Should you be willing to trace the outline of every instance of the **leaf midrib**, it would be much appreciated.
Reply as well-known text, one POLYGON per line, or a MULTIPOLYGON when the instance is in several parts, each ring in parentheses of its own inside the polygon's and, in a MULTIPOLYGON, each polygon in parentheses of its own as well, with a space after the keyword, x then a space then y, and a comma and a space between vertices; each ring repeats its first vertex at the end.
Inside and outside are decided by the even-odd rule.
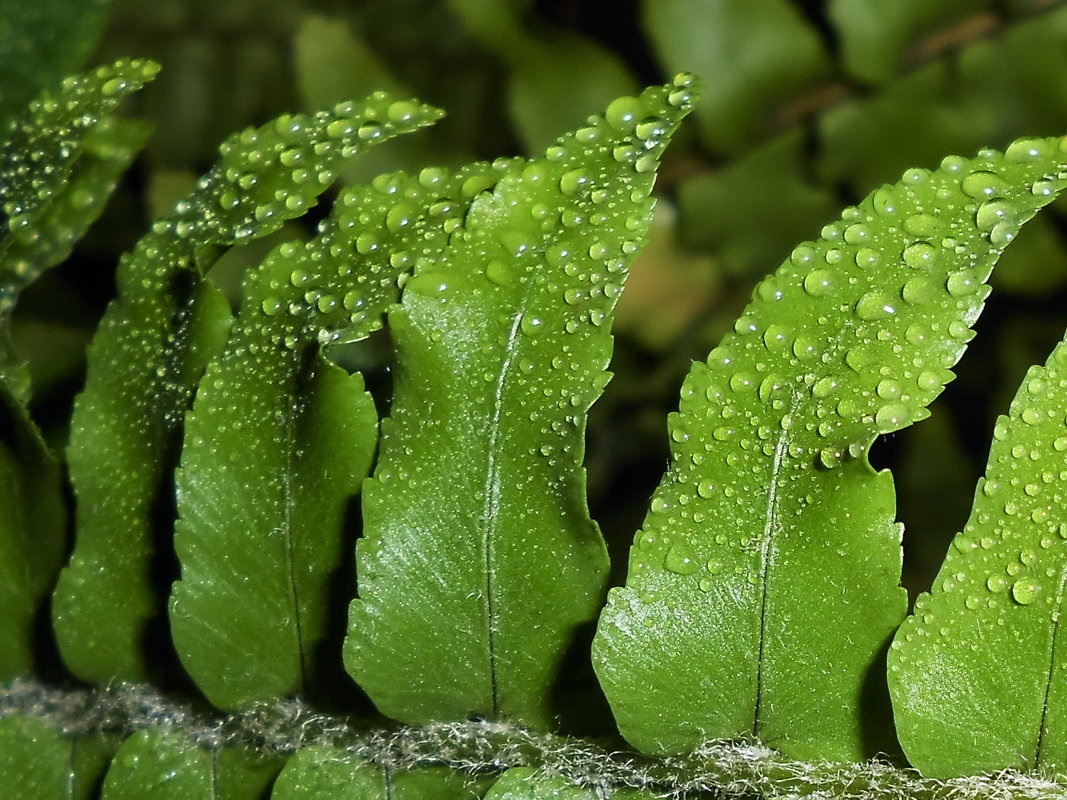
MULTIPOLYGON (((307 676, 306 651, 300 611, 295 560, 295 549, 292 530, 293 517, 292 510, 293 500, 292 477, 294 469, 295 433, 295 418, 298 412, 296 406, 291 406, 290 411, 285 417, 284 441, 285 445, 285 468, 283 472, 282 487, 283 518, 286 556, 288 570, 289 596, 292 608, 294 632, 298 648, 299 682, 300 689, 307 689, 307 676)), ((293 387, 295 396, 296 379, 294 375, 293 387)))
POLYGON ((530 291, 528 286, 518 312, 514 317, 506 340, 505 357, 496 378, 494 386, 493 405, 490 423, 481 531, 481 539, 484 573, 484 588, 486 612, 486 634, 488 649, 492 706, 491 712, 495 717, 499 712, 499 697, 497 671, 496 616, 493 598, 494 584, 493 580, 494 558, 493 548, 501 489, 498 450, 499 429, 502 416, 504 388, 516 353, 519 329, 526 312, 530 291))
POLYGON ((1067 591, 1067 566, 1061 572, 1056 594, 1052 603, 1053 615, 1051 619, 1051 630, 1047 660, 1048 667, 1046 671, 1047 679, 1042 705, 1038 737, 1036 747, 1034 768, 1039 769, 1042 765, 1042 748, 1047 729, 1049 697, 1051 692, 1052 678, 1056 665, 1056 641, 1060 625, 1060 616, 1058 612, 1062 612, 1065 595, 1067 591))
POLYGON ((756 696, 753 720, 753 735, 758 737, 760 729, 763 694, 763 675, 768 605, 768 584, 770 571, 774 531, 778 517, 778 492, 779 478, 785 458, 789 430, 782 429, 774 452, 765 515, 765 523, 760 550, 761 566, 760 587, 761 591, 757 661, 756 668, 756 696))

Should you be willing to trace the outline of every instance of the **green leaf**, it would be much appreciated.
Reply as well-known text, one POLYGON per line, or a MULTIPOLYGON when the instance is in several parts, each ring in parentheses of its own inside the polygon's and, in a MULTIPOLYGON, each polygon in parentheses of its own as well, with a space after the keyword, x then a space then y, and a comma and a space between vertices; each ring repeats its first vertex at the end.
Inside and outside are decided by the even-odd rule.
POLYGON ((905 612, 906 598, 899 586, 900 552, 891 475, 872 471, 866 456, 875 436, 903 428, 927 415, 926 408, 950 378, 989 290, 984 284, 996 258, 1021 225, 1064 186, 1067 139, 1017 141, 1004 155, 984 150, 976 159, 946 158, 938 171, 909 170, 897 186, 883 186, 824 230, 819 241, 798 246, 780 269, 757 285, 752 302, 705 364, 696 363, 682 386, 680 411, 671 418, 672 462, 631 552, 627 586, 611 592, 594 645, 595 665, 624 737, 643 751, 685 753, 707 738, 752 735, 796 758, 856 760, 869 754, 867 718, 877 700, 865 687, 882 650, 905 612))
POLYGON ((271 795, 271 800, 319 800, 326 797, 332 800, 474 800, 482 797, 490 779, 475 779, 464 773, 441 767, 398 769, 377 766, 354 756, 346 751, 324 746, 312 746, 301 749, 288 762, 278 778, 271 795))
POLYGON ((830 0, 827 11, 835 26, 840 40, 844 64, 850 74, 864 82, 877 83, 888 81, 904 67, 903 59, 910 45, 921 35, 939 27, 947 27, 967 16, 978 16, 994 5, 992 0, 900 0, 888 3, 871 0, 830 0))
POLYGON ((122 744, 111 763, 104 781, 102 800, 260 800, 284 764, 284 758, 262 756, 240 747, 209 749, 199 747, 182 734, 154 729, 138 731, 122 744))
POLYGON ((589 788, 578 786, 563 778, 546 776, 531 768, 513 768, 506 771, 485 795, 485 800, 650 800, 661 795, 634 789, 607 789, 603 787, 589 788))
POLYGON ((686 180, 679 190, 679 235, 686 245, 715 253, 724 268, 735 275, 756 279, 796 241, 840 207, 830 190, 817 184, 806 174, 808 157, 804 150, 803 131, 795 130, 760 145, 721 169, 686 180), (769 230, 763 214, 767 206, 767 187, 773 185, 777 204, 790 209, 769 230))
POLYGON ((449 5, 488 49, 492 50, 508 69, 508 107, 511 118, 527 153, 539 153, 552 144, 560 131, 578 127, 585 122, 589 109, 602 107, 616 97, 636 91, 636 84, 622 58, 596 42, 568 31, 559 30, 536 33, 524 22, 524 10, 521 3, 498 3, 493 0, 451 0, 449 5))
POLYGON ((357 187, 344 191, 318 237, 303 245, 288 242, 275 249, 259 269, 247 275, 242 309, 225 350, 208 368, 187 420, 181 467, 177 474, 180 519, 174 541, 182 566, 182 580, 175 584, 171 606, 172 633, 183 664, 212 702, 227 709, 311 688, 317 676, 316 655, 329 615, 329 581, 341 558, 343 512, 370 468, 377 441, 377 414, 359 376, 350 376, 323 357, 323 344, 361 339, 378 327, 415 263, 439 253, 464 213, 463 187, 480 191, 493 168, 483 164, 455 175, 429 168, 417 176, 381 176, 372 187, 357 187))
POLYGON ((709 78, 705 93, 696 110, 708 147, 717 152, 736 152, 749 146, 752 139, 762 133, 777 106, 828 77, 830 63, 818 33, 788 0, 750 0, 742 3, 719 0, 644 0, 642 7, 646 27, 660 61, 669 71, 687 69, 709 78))
POLYGON ((4 800, 89 800, 94 797, 97 785, 116 746, 112 738, 105 736, 65 737, 42 720, 26 715, 11 715, 0 720, 0 786, 4 787, 4 800))
POLYGON ((911 763, 929 776, 943 778, 1013 769, 1067 775, 1067 689, 1062 664, 1065 653, 1060 625, 1067 572, 1067 496, 1064 492, 1067 464, 1067 426, 1063 417, 1067 402, 1067 343, 1059 344, 1043 367, 1031 367, 1006 416, 998 418, 985 477, 979 483, 970 517, 962 533, 956 536, 930 593, 919 596, 914 614, 901 625, 889 653, 889 677, 898 734, 911 763))
POLYGON ((151 516, 161 498, 182 417, 206 363, 223 345, 230 314, 224 298, 202 275, 213 255, 203 245, 245 242, 278 229, 285 220, 300 216, 331 183, 343 163, 368 145, 423 126, 440 116, 437 110, 377 93, 364 103, 345 103, 312 116, 285 116, 258 129, 249 129, 222 143, 222 158, 167 220, 158 223, 119 267, 119 299, 109 307, 90 351, 87 384, 76 405, 68 454, 72 481, 78 498, 77 537, 71 564, 61 575, 54 602, 55 627, 64 659, 75 674, 89 681, 143 680, 147 674, 143 639, 149 623, 162 612, 161 585, 153 585, 149 568, 158 551, 151 516))
POLYGON ((80 69, 101 37, 110 0, 37 0, 31 3, 20 0, 0 0, 0 140, 7 122, 41 89, 80 69))
POLYGON ((420 264, 389 320, 398 356, 392 414, 383 424, 383 442, 375 476, 364 484, 364 538, 356 545, 359 598, 352 603, 345 659, 347 668, 384 714, 412 723, 482 715, 546 727, 552 717, 549 690, 577 627, 593 618, 601 601, 608 568, 604 545, 587 511, 582 460, 586 412, 607 381, 610 315, 629 263, 650 222, 653 171, 666 140, 692 101, 691 78, 680 76, 674 84, 612 102, 606 115, 549 149, 546 159, 510 167, 492 191, 479 195, 439 261, 420 264))
POLYGON ((151 62, 123 60, 85 75, 68 78, 56 92, 44 91, 15 122, 0 154, 0 380, 24 403, 30 396, 29 376, 23 363, 10 346, 9 318, 22 290, 45 270, 66 258, 73 244, 98 217, 118 178, 147 138, 148 128, 112 116, 120 101, 155 76, 159 66, 151 62))
POLYGON ((3 512, 0 516, 0 682, 33 674, 39 612, 59 573, 67 541, 66 530, 67 515, 61 487, 61 471, 23 406, 0 384, 0 508, 3 512))

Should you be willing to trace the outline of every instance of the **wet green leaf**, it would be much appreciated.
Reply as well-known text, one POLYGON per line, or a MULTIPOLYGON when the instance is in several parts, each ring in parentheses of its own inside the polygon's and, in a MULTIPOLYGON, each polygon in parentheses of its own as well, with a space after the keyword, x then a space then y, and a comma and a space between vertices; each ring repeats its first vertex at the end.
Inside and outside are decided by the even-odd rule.
POLYGON ((161 613, 163 585, 154 584, 149 569, 159 549, 151 523, 174 455, 175 436, 203 368, 225 341, 230 314, 226 301, 202 274, 215 255, 205 244, 227 245, 263 236, 305 212, 334 179, 342 164, 367 146, 433 122, 440 112, 416 103, 377 94, 362 103, 345 103, 312 116, 290 115, 233 136, 220 147, 221 159, 167 220, 159 222, 119 266, 119 298, 111 304, 91 347, 86 388, 75 406, 69 455, 71 478, 78 498, 77 539, 71 565, 62 573, 54 601, 55 627, 64 659, 75 674, 90 681, 141 680, 147 676, 144 641, 148 623, 161 613))
POLYGON ((661 795, 634 789, 607 789, 602 787, 592 788, 583 787, 559 777, 548 777, 531 768, 513 768, 505 772, 485 796, 485 800, 650 800, 661 795))
POLYGON ((612 102, 604 118, 559 141, 542 160, 510 166, 493 190, 479 194, 439 260, 418 265, 389 321, 398 355, 391 417, 383 422, 383 444, 374 477, 364 484, 364 536, 357 545, 358 599, 352 603, 345 659, 349 671, 384 714, 412 723, 483 715, 547 727, 553 715, 550 693, 556 672, 578 626, 592 619, 602 598, 607 569, 604 545, 586 507, 582 454, 586 412, 607 381, 611 312, 633 253, 638 249, 651 217, 650 191, 659 153, 692 100, 691 78, 680 76, 673 84, 612 102))
POLYGON ((111 737, 99 735, 67 739, 43 721, 27 715, 12 715, 0 720, 0 784, 3 788, 5 800, 91 800, 117 744, 111 737))
POLYGON ((284 757, 266 757, 242 748, 207 749, 200 747, 180 733, 152 729, 137 732, 122 744, 111 763, 104 781, 102 800, 260 800, 284 764, 284 757))
POLYGON ((159 65, 146 61, 123 60, 84 75, 67 78, 57 90, 43 92, 14 123, 0 153, 0 357, 0 378, 21 401, 29 400, 29 373, 10 345, 9 318, 21 291, 45 270, 65 259, 74 243, 101 212, 117 178, 143 144, 148 131, 144 126, 116 119, 113 115, 120 101, 155 76, 159 65))
POLYGON ((594 663, 625 738, 644 751, 686 752, 707 738, 752 735, 794 757, 854 761, 887 744, 866 737, 885 725, 870 717, 878 702, 874 666, 905 611, 906 597, 899 587, 900 553, 891 475, 872 471, 866 455, 875 437, 919 421, 951 376, 989 291, 986 282, 996 257, 1026 221, 1067 184, 1067 139, 1016 141, 1004 155, 986 150, 973 159, 946 157, 938 171, 910 169, 896 186, 883 186, 822 231, 820 241, 799 245, 778 271, 758 284, 752 302, 705 364, 696 363, 682 387, 680 411, 669 420, 673 461, 633 546, 626 588, 612 590, 594 645, 594 663))
POLYGON ((1067 572, 1067 514, 1064 489, 1067 453, 1067 343, 1059 344, 1043 367, 1031 367, 1007 415, 998 418, 985 477, 979 483, 970 517, 962 533, 956 536, 930 593, 919 596, 914 613, 899 629, 889 653, 889 676, 898 733, 910 762, 928 775, 943 778, 1012 769, 1067 775, 1067 679, 1063 670, 1064 644, 1060 627, 1067 572))
POLYGON ((181 466, 177 474, 180 519, 174 541, 183 569, 171 603, 172 635, 186 668, 215 705, 229 709, 311 688, 316 677, 317 654, 329 615, 331 575, 341 560, 343 514, 347 500, 358 491, 377 445, 377 415, 361 379, 328 362, 321 349, 333 341, 358 341, 377 328, 416 263, 441 251, 471 200, 462 190, 477 191, 494 178, 492 166, 480 165, 455 174, 428 168, 417 176, 382 176, 370 187, 353 187, 342 194, 318 236, 306 244, 286 243, 275 249, 259 269, 247 274, 242 307, 224 352, 208 367, 187 420, 181 466))
POLYGON ((279 776, 271 795, 272 800, 319 800, 324 797, 333 800, 474 800, 483 796, 486 787, 493 779, 475 779, 464 773, 443 767, 432 767, 416 769, 395 769, 379 767, 342 750, 320 746, 305 747, 291 758, 279 776))

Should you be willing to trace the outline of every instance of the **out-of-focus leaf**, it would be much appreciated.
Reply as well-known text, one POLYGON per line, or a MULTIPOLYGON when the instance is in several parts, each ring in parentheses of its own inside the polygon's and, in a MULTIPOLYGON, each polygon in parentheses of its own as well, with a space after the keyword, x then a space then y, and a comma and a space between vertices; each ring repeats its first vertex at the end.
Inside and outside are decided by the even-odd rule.
POLYGON ((4 138, 6 123, 40 90, 81 69, 101 35, 110 0, 36 0, 32 3, 21 0, 0 0, 0 141, 4 138))
POLYGON ((549 148, 545 159, 511 166, 493 190, 479 195, 439 260, 419 264, 389 322, 399 358, 390 419, 383 421, 383 444, 374 477, 364 484, 364 536, 357 545, 358 598, 351 607, 345 666, 384 714, 412 723, 471 717, 512 718, 543 728, 552 720, 551 692, 556 672, 578 626, 590 620, 601 601, 608 566, 603 541, 588 514, 582 461, 586 412, 607 381, 611 313, 629 263, 651 222, 651 185, 662 149, 692 101, 691 77, 681 76, 672 84, 613 101, 605 115, 549 148))
POLYGON ((779 270, 756 286, 753 301, 705 363, 696 363, 682 387, 680 411, 670 419, 673 460, 632 549, 627 587, 611 591, 594 645, 594 663, 624 737, 644 751, 688 752, 705 739, 754 735, 792 757, 855 761, 880 745, 867 737, 884 722, 871 716, 870 671, 906 609, 891 474, 872 470, 866 456, 874 437, 904 428, 927 415, 926 406, 942 391, 982 309, 992 264, 1023 223, 1067 184, 1067 139, 1018 141, 1004 155, 984 150, 976 159, 946 158, 938 171, 908 170, 898 185, 882 187, 823 230, 820 241, 799 245, 779 270))
POLYGON ((708 147, 716 152, 733 153, 744 149, 763 131, 776 107, 828 77, 830 63, 817 31, 788 0, 644 0, 642 7, 646 26, 660 62, 670 71, 691 70, 707 79, 707 87, 696 111, 708 147))
POLYGON ((922 34, 938 28, 950 27, 965 18, 979 16, 994 6, 993 0, 894 0, 888 3, 877 0, 830 0, 827 11, 835 26, 841 45, 843 62, 850 74, 864 82, 881 83, 892 79, 902 68, 902 58, 908 49, 922 34))
POLYGON ((667 201, 659 200, 649 232, 649 243, 636 258, 627 281, 627 290, 620 296, 616 311, 615 332, 633 337, 652 351, 661 351, 706 311, 717 294, 721 277, 718 265, 711 256, 686 249, 677 242, 676 211, 667 201))
POLYGON ((803 133, 797 130, 778 137, 756 148, 719 170, 690 179, 681 184, 679 192, 679 235, 686 245, 713 252, 722 269, 737 276, 756 280, 782 259, 794 243, 815 231, 832 216, 839 204, 831 189, 814 182, 807 173, 803 133), (771 195, 776 203, 790 211, 776 217, 773 225, 767 223, 766 212, 771 195))
POLYGON ((934 165, 945 152, 967 148, 977 148, 985 141, 975 124, 951 102, 954 78, 948 64, 936 63, 894 82, 883 92, 838 106, 819 116, 820 150, 818 169, 820 178, 828 184, 845 183, 858 194, 863 194, 899 173, 907 164, 934 165))
POLYGON ((1067 344, 1059 344, 1044 367, 1030 369, 1006 417, 998 418, 985 478, 979 482, 970 519, 952 545, 930 594, 919 597, 914 612, 899 629, 889 653, 889 676, 898 733, 910 762, 929 776, 943 778, 1013 769, 1065 775, 1067 766, 1067 679, 1063 668, 1064 642, 1061 627, 1067 571, 1067 435, 1067 344))
POLYGON ((618 56, 593 41, 569 32, 557 31, 538 35, 530 32, 521 22, 522 3, 497 3, 490 0, 451 0, 450 5, 463 19, 480 40, 506 64, 509 71, 508 105, 512 121, 528 153, 541 153, 556 140, 561 130, 575 129, 585 122, 591 108, 603 108, 612 98, 632 93, 637 87, 625 64, 618 56))

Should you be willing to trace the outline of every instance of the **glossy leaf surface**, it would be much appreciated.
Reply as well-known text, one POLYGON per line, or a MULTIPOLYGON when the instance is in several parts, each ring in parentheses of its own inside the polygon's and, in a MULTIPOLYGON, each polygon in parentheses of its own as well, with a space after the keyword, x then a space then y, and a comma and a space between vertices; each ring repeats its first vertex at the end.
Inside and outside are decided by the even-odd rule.
POLYGON ((594 663, 624 736, 639 749, 656 752, 687 752, 704 739, 752 735, 796 758, 860 759, 879 744, 863 738, 885 723, 866 719, 874 701, 864 687, 878 678, 871 671, 905 611, 891 475, 872 471, 866 453, 877 435, 900 429, 927 415, 926 408, 950 378, 984 302, 991 265, 1022 224, 1059 192, 1067 159, 1067 139, 1017 141, 1004 155, 986 150, 974 159, 947 157, 937 171, 909 170, 896 186, 884 186, 823 230, 819 241, 798 246, 778 271, 758 284, 752 302, 705 364, 696 363, 682 386, 680 411, 669 420, 673 464, 653 498, 651 511, 634 541, 626 587, 612 591, 594 645, 594 663))
POLYGON ((161 592, 150 583, 149 567, 157 550, 151 519, 176 446, 175 435, 204 366, 223 344, 230 314, 223 297, 200 276, 212 258, 202 245, 244 242, 277 229, 285 220, 300 216, 332 182, 342 164, 366 146, 433 122, 439 112, 377 93, 364 104, 346 103, 312 116, 286 116, 264 126, 235 135, 221 145, 222 160, 177 207, 173 216, 157 224, 119 267, 119 299, 111 304, 91 347, 86 388, 76 403, 69 453, 71 477, 78 498, 77 539, 72 561, 61 577, 55 600, 56 630, 65 661, 80 678, 96 681, 144 679, 147 671, 142 641, 149 621, 161 613, 161 592))
POLYGON ((333 800, 474 800, 483 796, 485 785, 492 780, 476 780, 461 772, 442 767, 396 770, 376 766, 337 749, 319 746, 300 749, 288 762, 278 778, 271 795, 272 800, 319 800, 324 797, 333 800))
POLYGON ((398 355, 392 415, 383 425, 383 445, 374 478, 364 484, 364 536, 357 545, 358 598, 351 607, 345 666, 384 714, 412 723, 472 716, 511 717, 542 727, 551 720, 550 690, 561 659, 578 625, 591 619, 601 601, 607 566, 604 545, 587 511, 582 457, 586 412, 607 381, 610 315, 632 254, 638 249, 650 218, 650 192, 658 155, 693 99, 689 78, 681 77, 674 84, 613 102, 604 117, 549 149, 546 159, 513 166, 492 190, 478 196, 439 260, 419 266, 389 320, 398 355))
POLYGON ((578 786, 562 778, 545 776, 530 768, 513 768, 506 771, 484 796, 486 800, 651 800, 659 795, 634 789, 620 789, 612 790, 599 787, 595 788, 578 786))
POLYGON ((943 778, 1012 769, 1067 775, 1067 647, 1061 625, 1067 581, 1067 399, 1067 344, 1058 345, 1044 367, 1031 367, 1008 413, 997 420, 985 478, 980 481, 968 523, 953 542, 930 593, 919 596, 914 613, 899 629, 889 653, 889 678, 898 733, 910 762, 930 776, 943 778))
POLYGON ((199 747, 180 734, 156 729, 139 731, 126 740, 119 749, 111 763, 104 781, 102 800, 261 800, 284 763, 284 758, 261 756, 240 748, 210 750, 199 747))
POLYGON ((29 716, 13 715, 0 719, 0 782, 5 800, 89 800, 94 797, 98 782, 116 745, 109 736, 66 738, 42 721, 29 716))
POLYGON ((208 368, 187 421, 181 466, 177 474, 180 518, 174 542, 182 565, 182 580, 175 585, 171 607, 172 633, 184 665, 216 706, 231 708, 309 688, 329 613, 331 574, 341 560, 343 510, 370 468, 377 441, 377 414, 359 376, 350 376, 323 356, 322 347, 335 340, 358 341, 379 326, 415 263, 442 249, 465 209, 462 187, 494 171, 481 165, 455 175, 428 168, 417 177, 381 176, 372 187, 355 187, 342 194, 318 237, 305 244, 283 243, 246 280, 242 308, 224 352, 208 368))

